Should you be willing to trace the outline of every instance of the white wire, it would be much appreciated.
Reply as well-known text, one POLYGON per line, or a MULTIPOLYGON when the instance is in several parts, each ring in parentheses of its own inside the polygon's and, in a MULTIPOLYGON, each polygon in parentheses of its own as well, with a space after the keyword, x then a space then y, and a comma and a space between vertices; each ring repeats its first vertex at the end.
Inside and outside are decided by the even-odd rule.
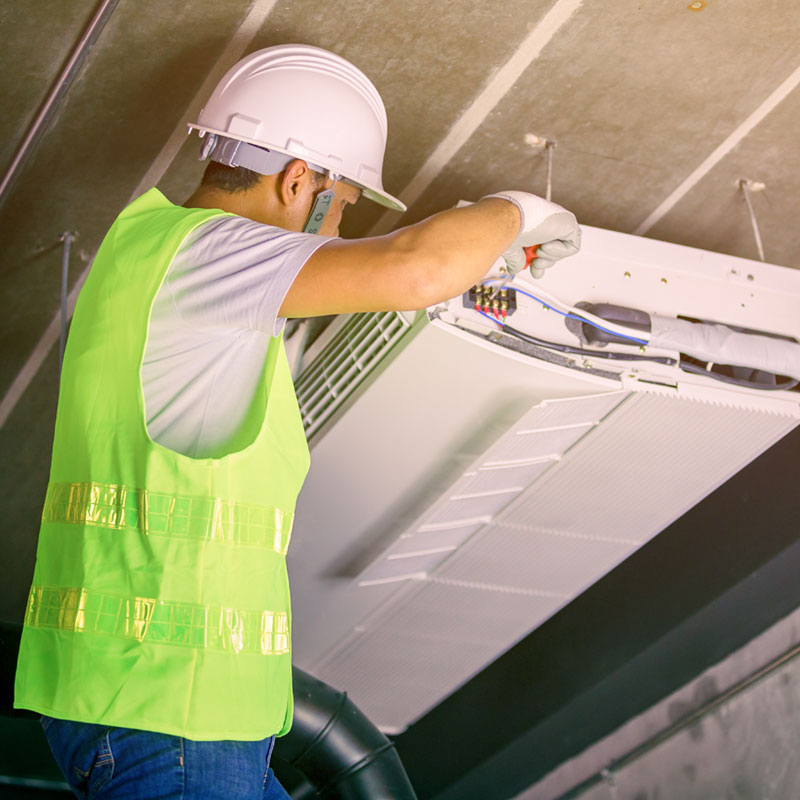
POLYGON ((509 288, 514 288, 514 284, 518 282, 520 287, 522 287, 551 304, 596 324, 612 332, 627 336, 650 341, 650 332, 631 328, 611 322, 581 309, 562 302, 542 289, 540 285, 532 285, 516 276, 509 288))

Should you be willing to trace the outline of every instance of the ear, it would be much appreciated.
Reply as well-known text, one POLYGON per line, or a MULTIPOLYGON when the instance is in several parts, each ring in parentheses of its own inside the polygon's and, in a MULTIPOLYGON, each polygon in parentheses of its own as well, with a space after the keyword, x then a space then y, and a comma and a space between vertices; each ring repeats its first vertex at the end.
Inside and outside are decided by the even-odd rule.
POLYGON ((300 159, 296 159, 287 166, 282 176, 279 187, 281 198, 285 205, 290 206, 301 200, 303 200, 308 190, 313 184, 313 175, 306 162, 300 159))

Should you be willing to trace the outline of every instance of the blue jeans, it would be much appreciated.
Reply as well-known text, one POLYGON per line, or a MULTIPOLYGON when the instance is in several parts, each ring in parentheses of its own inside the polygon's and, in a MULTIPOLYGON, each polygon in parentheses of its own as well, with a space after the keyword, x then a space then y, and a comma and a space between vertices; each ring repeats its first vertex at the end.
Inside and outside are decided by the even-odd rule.
POLYGON ((165 734, 62 720, 44 716, 41 721, 47 739, 56 761, 76 796, 84 798, 139 800, 213 800, 291 800, 269 767, 275 736, 259 741, 195 741, 165 734))

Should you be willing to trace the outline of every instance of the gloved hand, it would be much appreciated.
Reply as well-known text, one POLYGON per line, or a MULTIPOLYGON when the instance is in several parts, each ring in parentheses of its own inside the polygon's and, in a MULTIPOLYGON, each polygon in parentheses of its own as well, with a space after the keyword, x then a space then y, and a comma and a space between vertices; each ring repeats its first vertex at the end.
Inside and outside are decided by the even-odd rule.
POLYGON ((529 193, 518 191, 505 191, 487 196, 504 199, 513 203, 518 207, 522 218, 519 236, 503 254, 508 273, 514 275, 524 268, 526 263, 524 247, 534 245, 540 245, 537 249, 537 255, 531 266, 531 273, 534 278, 542 277, 546 268, 562 258, 575 254, 580 248, 581 232, 574 215, 561 206, 529 193))

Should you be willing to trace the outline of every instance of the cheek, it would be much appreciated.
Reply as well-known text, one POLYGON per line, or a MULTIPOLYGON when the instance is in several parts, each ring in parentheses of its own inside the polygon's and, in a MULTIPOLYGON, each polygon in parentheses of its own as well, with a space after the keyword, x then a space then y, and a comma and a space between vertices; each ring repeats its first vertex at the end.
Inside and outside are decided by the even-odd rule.
POLYGON ((342 217, 342 209, 335 206, 330 208, 323 224, 322 232, 326 235, 333 236, 339 236, 339 228, 342 217))

